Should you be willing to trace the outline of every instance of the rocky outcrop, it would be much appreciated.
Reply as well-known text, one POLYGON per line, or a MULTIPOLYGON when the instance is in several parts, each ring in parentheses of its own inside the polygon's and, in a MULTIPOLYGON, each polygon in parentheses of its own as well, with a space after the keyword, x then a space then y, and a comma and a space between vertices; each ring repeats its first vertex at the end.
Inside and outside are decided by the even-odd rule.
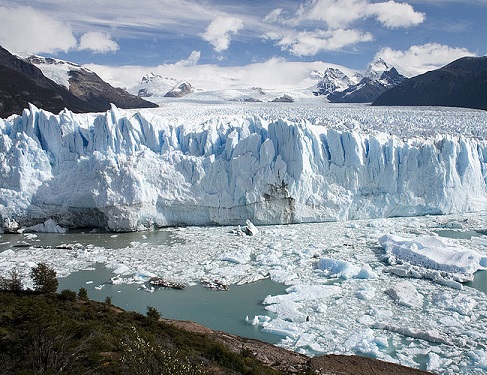
POLYGON ((373 103, 373 105, 399 106, 440 106, 461 107, 481 109, 487 110, 487 57, 464 57, 453 62, 441 68, 409 79, 379 96, 373 103))
POLYGON ((164 97, 179 98, 187 95, 195 91, 193 87, 190 83, 186 82, 182 82, 175 87, 164 95, 164 97))
POLYGON ((0 46, 0 117, 4 118, 14 114, 21 114, 24 108, 28 108, 30 103, 52 112, 57 113, 66 108, 74 112, 100 112, 110 109, 110 102, 122 108, 140 108, 157 107, 157 105, 130 94, 119 88, 115 88, 105 82, 93 72, 86 69, 75 69, 73 64, 73 69, 69 70, 70 74, 69 81, 69 88, 63 86, 46 77, 40 68, 29 61, 16 57, 0 46))

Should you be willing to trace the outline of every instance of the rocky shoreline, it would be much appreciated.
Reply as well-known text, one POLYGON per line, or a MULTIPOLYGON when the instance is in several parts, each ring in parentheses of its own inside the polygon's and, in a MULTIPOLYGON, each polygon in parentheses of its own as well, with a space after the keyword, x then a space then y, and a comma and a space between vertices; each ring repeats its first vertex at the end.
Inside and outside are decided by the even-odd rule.
POLYGON ((300 374, 307 373, 325 375, 414 375, 429 374, 428 372, 370 358, 358 356, 338 355, 327 355, 316 357, 310 357, 278 347, 272 344, 253 339, 245 338, 208 328, 190 321, 183 321, 161 318, 163 322, 192 333, 201 334, 218 340, 230 350, 238 354, 244 351, 250 351, 258 361, 280 372, 287 374, 300 374))

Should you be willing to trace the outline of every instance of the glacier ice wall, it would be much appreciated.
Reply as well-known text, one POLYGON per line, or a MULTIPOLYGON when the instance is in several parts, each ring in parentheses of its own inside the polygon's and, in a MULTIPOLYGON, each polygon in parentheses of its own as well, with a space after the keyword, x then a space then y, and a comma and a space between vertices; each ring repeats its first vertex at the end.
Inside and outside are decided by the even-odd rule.
POLYGON ((177 225, 238 224, 250 219, 257 224, 275 224, 450 213, 482 210, 487 206, 487 141, 465 135, 444 134, 429 138, 418 137, 405 139, 382 132, 368 133, 331 127, 306 120, 265 119, 258 115, 228 118, 214 117, 196 124, 189 124, 146 110, 131 114, 113 107, 104 114, 77 115, 66 110, 57 115, 30 106, 22 115, 0 121, 0 214, 2 218, 12 217, 27 226, 52 217, 62 225, 74 227, 93 226, 116 230, 135 230, 143 227, 177 225))

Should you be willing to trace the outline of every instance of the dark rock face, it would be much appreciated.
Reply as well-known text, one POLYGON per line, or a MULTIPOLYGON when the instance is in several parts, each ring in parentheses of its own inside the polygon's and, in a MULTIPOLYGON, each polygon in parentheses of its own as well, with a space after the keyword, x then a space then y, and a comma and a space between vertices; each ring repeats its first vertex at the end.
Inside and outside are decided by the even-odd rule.
POLYGON ((441 68, 409 79, 379 96, 373 103, 373 105, 421 106, 444 106, 474 108, 487 110, 487 57, 464 57, 453 62, 441 68))
POLYGON ((294 102, 294 99, 288 95, 285 94, 282 96, 274 99, 270 102, 287 102, 289 103, 294 102))
POLYGON ((330 93, 327 97, 330 102, 337 103, 369 103, 373 102, 383 93, 402 82, 407 78, 400 74, 399 74, 395 68, 391 68, 391 69, 382 73, 378 80, 367 77, 365 77, 357 84, 350 86, 347 90, 330 93))
POLYGON ((193 92, 194 90, 193 86, 187 82, 183 82, 165 94, 164 96, 167 97, 177 98, 182 97, 193 92))
POLYGON ((70 90, 45 77, 41 70, 33 64, 15 56, 0 46, 0 117, 4 118, 14 114, 21 114, 24 108, 28 108, 29 103, 54 113, 57 113, 66 108, 74 112, 98 112, 110 109, 110 102, 121 108, 130 108, 157 107, 157 105, 126 93, 123 89, 114 88, 104 81, 93 72, 72 70, 70 80, 70 90))
POLYGON ((110 102, 121 108, 152 108, 157 107, 157 105, 131 94, 120 88, 115 88, 101 79, 98 75, 93 72, 86 70, 71 70, 69 79, 70 87, 70 92, 79 98, 88 103, 94 108, 100 108, 97 110, 92 110, 89 112, 105 111, 110 108, 110 102))
POLYGON ((0 117, 6 117, 12 114, 20 114, 24 108, 27 108, 29 103, 56 113, 66 107, 71 108, 75 108, 82 112, 85 108, 85 103, 81 100, 77 98, 66 89, 56 84, 44 76, 41 70, 32 64, 17 58, 4 49, 0 47, 0 117))

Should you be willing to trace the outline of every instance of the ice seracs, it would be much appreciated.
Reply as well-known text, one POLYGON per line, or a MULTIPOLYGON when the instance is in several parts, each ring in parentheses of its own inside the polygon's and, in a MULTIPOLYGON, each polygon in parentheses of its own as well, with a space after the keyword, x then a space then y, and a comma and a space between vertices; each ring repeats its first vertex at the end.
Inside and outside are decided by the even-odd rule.
MULTIPOLYGON (((469 135, 438 134, 431 137, 400 138, 388 132, 387 124, 378 123, 377 111, 343 122, 350 115, 345 107, 330 121, 320 117, 278 118, 265 107, 260 114, 226 115, 192 119, 192 112, 181 117, 173 117, 146 110, 128 113, 115 107, 103 114, 76 115, 68 111, 55 115, 32 106, 21 115, 0 121, 0 142, 3 152, 0 157, 0 213, 2 220, 10 216, 22 224, 35 225, 55 216, 60 227, 98 227, 119 231, 185 224, 194 225, 222 224, 235 225, 250 219, 255 225, 311 222, 478 211, 486 207, 487 142, 469 135)), ((434 124, 426 121, 422 113, 413 112, 414 119, 430 130, 434 124)), ((469 117, 459 113, 464 123, 469 123, 469 117)))
POLYGON ((323 271, 324 275, 328 277, 334 277, 346 279, 353 278, 365 279, 377 277, 368 264, 362 268, 351 263, 346 261, 341 260, 337 260, 325 257, 319 260, 317 264, 317 268, 323 271))

